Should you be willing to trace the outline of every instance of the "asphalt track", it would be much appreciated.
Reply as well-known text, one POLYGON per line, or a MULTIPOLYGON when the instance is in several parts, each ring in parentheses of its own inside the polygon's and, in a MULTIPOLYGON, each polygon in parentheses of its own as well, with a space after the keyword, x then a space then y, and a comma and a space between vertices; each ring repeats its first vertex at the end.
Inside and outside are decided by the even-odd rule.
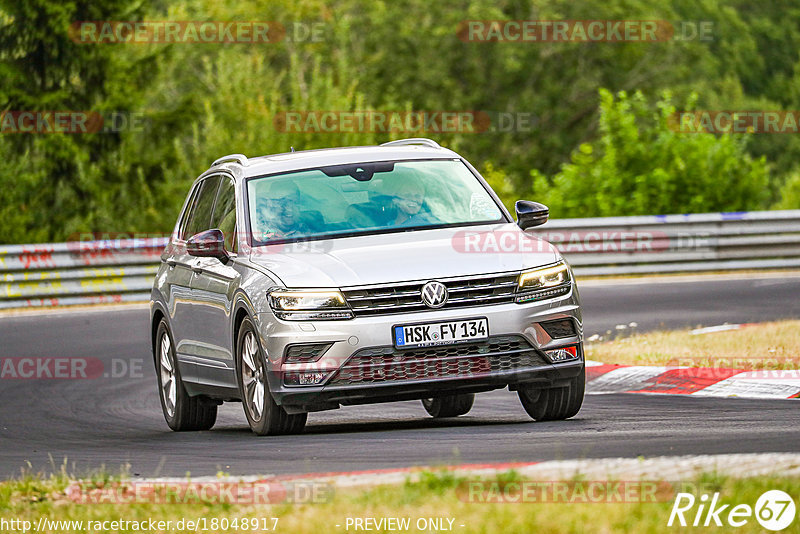
MULTIPOLYGON (((117 474, 125 463, 132 476, 212 475, 222 470, 233 475, 341 471, 425 465, 588 458, 755 452, 797 452, 800 439, 800 412, 797 401, 770 401, 647 395, 588 395, 579 416, 564 422, 534 423, 527 417, 515 395, 504 390, 478 395, 472 412, 455 420, 433 421, 417 401, 347 408, 312 415, 302 436, 257 438, 248 431, 239 403, 222 406, 216 427, 207 433, 170 433, 160 413, 147 336, 147 312, 144 308, 0 317, 0 357, 97 357, 111 370, 114 359, 125 376, 80 380, 0 380, 0 478, 18 475, 23 467, 38 473, 59 470, 65 461, 70 474, 85 475, 102 470, 117 474)), ((614 330, 616 325, 634 322, 643 330, 800 317, 800 278, 778 275, 768 278, 603 284, 587 284, 582 290, 586 335, 614 330)))

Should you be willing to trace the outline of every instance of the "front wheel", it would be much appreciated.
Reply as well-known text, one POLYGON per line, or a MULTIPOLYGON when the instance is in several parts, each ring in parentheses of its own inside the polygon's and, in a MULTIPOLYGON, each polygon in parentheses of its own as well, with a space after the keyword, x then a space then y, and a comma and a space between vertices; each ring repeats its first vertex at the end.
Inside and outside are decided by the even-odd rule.
POLYGON ((585 389, 585 368, 581 368, 579 375, 570 380, 569 385, 565 387, 551 388, 544 389, 527 387, 518 389, 518 395, 522 405, 528 414, 536 421, 563 420, 572 417, 577 414, 582 405, 585 389))
POLYGON ((237 361, 239 372, 239 387, 245 414, 252 431, 259 436, 289 434, 297 434, 301 433, 306 423, 307 413, 295 414, 290 415, 280 406, 275 402, 269 390, 267 379, 267 366, 265 356, 256 338, 256 333, 252 322, 249 318, 245 318, 240 327, 237 345, 237 361))
POLYGON ((182 381, 171 335, 165 321, 162 319, 157 330, 156 354, 158 371, 157 376, 163 414, 168 425, 173 431, 187 431, 208 430, 215 424, 217 413, 217 405, 197 396, 193 397, 188 395, 182 381))
POLYGON ((473 405, 474 399, 474 394, 460 394, 449 396, 425 399, 421 400, 423 405, 428 414, 435 418, 455 417, 468 413, 473 405))

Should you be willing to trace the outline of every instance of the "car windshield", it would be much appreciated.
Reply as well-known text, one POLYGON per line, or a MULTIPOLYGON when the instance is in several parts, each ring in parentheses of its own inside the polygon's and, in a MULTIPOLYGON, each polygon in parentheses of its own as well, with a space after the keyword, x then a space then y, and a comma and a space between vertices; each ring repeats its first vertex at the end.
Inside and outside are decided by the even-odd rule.
POLYGON ((496 222, 504 220, 502 212, 488 192, 461 160, 415 160, 407 161, 373 162, 332 166, 249 179, 247 184, 250 224, 255 244, 365 233, 377 233, 401 230, 496 222))

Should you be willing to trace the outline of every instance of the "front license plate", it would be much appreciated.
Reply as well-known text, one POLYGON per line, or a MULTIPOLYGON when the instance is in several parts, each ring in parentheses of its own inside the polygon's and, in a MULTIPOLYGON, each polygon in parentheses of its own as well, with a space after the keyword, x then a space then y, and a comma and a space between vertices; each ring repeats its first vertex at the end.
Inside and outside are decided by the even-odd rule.
POLYGON ((462 342, 484 340, 488 338, 488 320, 484 318, 462 320, 393 326, 394 341, 396 348, 408 348, 452 344, 462 342))

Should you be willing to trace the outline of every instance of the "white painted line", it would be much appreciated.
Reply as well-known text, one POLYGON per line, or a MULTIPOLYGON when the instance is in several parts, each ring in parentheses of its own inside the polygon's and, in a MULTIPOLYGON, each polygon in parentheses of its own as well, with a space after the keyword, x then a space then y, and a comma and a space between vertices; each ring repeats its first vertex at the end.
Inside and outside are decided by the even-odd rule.
POLYGON ((590 459, 543 462, 521 470, 520 474, 535 477, 539 480, 571 480, 579 473, 586 480, 603 480, 607 479, 626 480, 655 480, 688 481, 704 473, 714 473, 737 477, 759 476, 773 474, 787 476, 800 475, 800 454, 792 453, 768 453, 764 454, 731 454, 643 458, 590 459))
MULTIPOLYGON (((800 453, 749 453, 741 454, 667 456, 647 458, 619 458, 562 460, 526 463, 513 467, 514 471, 527 478, 542 481, 574 480, 579 475, 586 480, 613 480, 692 481, 702 474, 711 473, 738 478, 769 475, 800 476, 800 453)), ((267 475, 261 476, 176 478, 133 479, 133 483, 213 482, 220 483, 243 482, 284 482, 288 483, 305 482, 321 482, 330 483, 340 488, 361 487, 389 484, 401 484, 408 480, 419 481, 421 471, 454 470, 461 476, 480 477, 494 477, 511 469, 508 464, 476 466, 422 466, 418 468, 330 474, 267 475)))
POLYGON ((595 394, 618 393, 647 388, 653 384, 647 381, 656 377, 671 369, 675 369, 679 367, 648 366, 630 366, 612 370, 588 382, 588 388, 590 393, 595 394))
MULTIPOLYGON (((689 369, 685 366, 627 366, 611 370, 587 382, 586 393, 590 395, 633 392, 646 389, 653 389, 646 394, 673 394, 706 397, 734 397, 754 399, 789 399, 800 394, 800 370, 775 370, 743 371, 729 377, 720 379, 716 382, 691 393, 672 391, 659 392, 657 388, 653 388, 655 380, 665 372, 677 369, 689 369)), ((716 372, 713 368, 700 368, 692 374, 699 379, 709 376, 713 378, 716 372), (708 370, 708 375, 702 371, 708 370)), ((681 387, 686 388, 691 382, 690 377, 680 377, 681 387)), ((602 365, 600 362, 586 361, 586 367, 590 368, 602 365)), ((701 385, 708 382, 700 380, 701 385)))
POLYGON ((790 370, 763 370, 743 372, 733 376, 732 379, 741 380, 756 380, 768 382, 774 382, 793 385, 800 387, 800 370, 790 370))
POLYGON ((735 272, 723 273, 676 275, 669 274, 634 277, 622 277, 614 276, 606 278, 598 277, 576 277, 579 288, 590 287, 605 287, 612 288, 619 285, 630 285, 674 283, 709 282, 731 280, 764 280, 771 279, 782 281, 788 278, 800 278, 800 271, 795 270, 785 271, 771 271, 747 273, 739 273, 735 272))
POLYGON ((724 324, 722 325, 718 325, 695 329, 690 331, 690 335, 702 335, 706 334, 726 331, 735 330, 742 328, 742 324, 724 324))
POLYGON ((737 374, 691 394, 695 396, 712 397, 734 397, 757 399, 787 399, 800 393, 800 383, 783 383, 777 380, 773 381, 746 379, 740 379, 737 374))

